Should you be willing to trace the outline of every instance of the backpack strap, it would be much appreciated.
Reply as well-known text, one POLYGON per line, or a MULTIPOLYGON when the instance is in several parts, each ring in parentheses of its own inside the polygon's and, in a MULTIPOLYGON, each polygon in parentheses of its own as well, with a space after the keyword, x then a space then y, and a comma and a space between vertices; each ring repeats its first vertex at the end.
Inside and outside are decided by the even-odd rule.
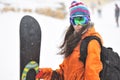
POLYGON ((80 56, 79 60, 81 60, 84 64, 85 65, 87 54, 87 49, 88 51, 87 47, 90 41, 94 39, 98 41, 101 47, 102 50, 102 44, 100 38, 96 36, 89 36, 85 38, 84 38, 81 43, 80 50, 80 56))

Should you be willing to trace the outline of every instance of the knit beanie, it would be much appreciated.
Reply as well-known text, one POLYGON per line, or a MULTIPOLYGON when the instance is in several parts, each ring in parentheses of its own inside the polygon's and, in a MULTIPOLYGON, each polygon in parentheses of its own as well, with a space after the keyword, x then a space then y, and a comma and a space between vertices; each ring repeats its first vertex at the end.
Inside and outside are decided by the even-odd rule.
POLYGON ((73 1, 71 4, 70 8, 69 6, 70 13, 70 17, 76 16, 79 15, 84 15, 88 17, 90 20, 90 13, 87 7, 88 6, 84 6, 86 5, 82 2, 73 1))

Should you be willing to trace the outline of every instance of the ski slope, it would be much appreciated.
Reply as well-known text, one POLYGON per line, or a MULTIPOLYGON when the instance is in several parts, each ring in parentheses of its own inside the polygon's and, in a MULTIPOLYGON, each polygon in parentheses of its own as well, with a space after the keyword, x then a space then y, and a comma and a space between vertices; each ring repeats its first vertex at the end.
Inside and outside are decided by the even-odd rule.
MULTIPOLYGON (((0 13, 0 53, 0 64, 1 62, 0 69, 0 79, 3 80, 19 80, 19 60, 20 56, 19 52, 20 47, 19 42, 19 26, 21 18, 25 15, 30 15, 36 18, 37 20, 40 24, 42 31, 42 39, 41 50, 40 63, 40 67, 50 67, 54 69, 58 68, 63 59, 63 56, 57 55, 56 54, 58 53, 59 49, 60 48, 58 48, 64 37, 64 33, 69 25, 69 19, 67 16, 65 20, 61 20, 49 17, 43 15, 39 15, 35 13, 25 13, 21 12, 19 13, 9 12, 7 13, 0 13)), ((107 4, 103 7, 102 8, 102 16, 100 19, 97 15, 97 13, 96 13, 93 15, 91 15, 92 20, 95 24, 95 26, 96 30, 100 33, 103 38, 104 42, 104 45, 108 47, 109 46, 113 48, 114 50, 120 54, 120 27, 117 27, 114 20, 114 4, 115 2, 107 4)), ((69 6, 69 1, 65 4, 68 6, 69 6)), ((120 6, 120 1, 116 1, 120 6)), ((53 5, 52 2, 48 5, 52 4, 51 6, 54 7, 53 5)), ((14 0, 10 1, 15 4, 14 0)), ((37 2, 34 2, 34 4, 38 5, 37 2)), ((25 5, 21 4, 20 5, 25 7, 25 5)), ((45 0, 46 2, 46 3, 50 0, 45 0)), ((34 6, 32 5, 28 5, 32 7, 34 6)), ((16 0, 17 3, 17 1, 19 2, 19 0, 16 0)), ((25 1, 26 0, 22 0, 20 1, 25 1)), ((4 1, 8 1, 10 0, 6 0, 4 1)), ((63 0, 61 0, 61 1, 65 1, 63 0)), ((30 0, 32 1, 34 0, 30 0)), ((60 0, 58 0, 59 2, 60 0)), ((16 4, 15 6, 17 6, 16 4)), ((20 2, 21 3, 23 2, 20 2)))

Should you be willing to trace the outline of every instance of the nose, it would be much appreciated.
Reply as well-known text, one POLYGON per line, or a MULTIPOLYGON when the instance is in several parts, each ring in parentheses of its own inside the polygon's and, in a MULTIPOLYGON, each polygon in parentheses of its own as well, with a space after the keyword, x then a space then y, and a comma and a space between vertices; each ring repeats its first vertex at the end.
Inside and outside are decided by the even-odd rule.
POLYGON ((76 25, 76 28, 81 28, 83 26, 79 25, 76 25))

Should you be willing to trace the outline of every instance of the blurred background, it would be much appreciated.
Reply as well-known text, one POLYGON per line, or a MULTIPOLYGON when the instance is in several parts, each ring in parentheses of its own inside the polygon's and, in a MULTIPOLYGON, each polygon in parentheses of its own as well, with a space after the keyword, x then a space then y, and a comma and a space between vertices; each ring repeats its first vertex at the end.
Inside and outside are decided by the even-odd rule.
MULTIPOLYGON (((41 27, 42 31, 42 39, 40 59, 40 67, 50 67, 53 69, 59 68, 59 64, 63 61, 63 56, 57 55, 58 51, 59 51, 59 47, 63 40, 65 31, 66 31, 67 27, 69 27, 69 7, 71 3, 72 0, 0 0, 0 64, 1 62, 0 69, 0 79, 3 80, 19 80, 20 71, 19 73, 20 66, 19 65, 20 51, 19 27, 21 18, 26 15, 30 15, 34 17, 39 23, 41 27)), ((91 13, 91 18, 95 25, 96 30, 100 33, 103 38, 104 44, 107 47, 112 47, 114 51, 118 52, 120 55, 120 26, 117 25, 115 19, 115 4, 118 4, 119 8, 120 6, 120 0, 80 0, 84 2, 85 2, 89 9, 91 13)), ((119 23, 120 25, 120 21, 118 21, 119 23)))
MULTIPOLYGON (((10 12, 27 12, 31 13, 34 12, 38 14, 42 14, 48 16, 54 17, 55 18, 64 19, 66 17, 67 13, 66 9, 69 9, 68 8, 68 7, 66 8, 67 3, 68 5, 70 1, 73 1, 71 0, 0 0, 0 11, 1 13, 10 12)), ((80 0, 84 2, 85 2, 88 7, 89 5, 89 7, 92 11, 94 13, 96 9, 101 7, 113 1, 116 1, 114 0, 80 0)))

